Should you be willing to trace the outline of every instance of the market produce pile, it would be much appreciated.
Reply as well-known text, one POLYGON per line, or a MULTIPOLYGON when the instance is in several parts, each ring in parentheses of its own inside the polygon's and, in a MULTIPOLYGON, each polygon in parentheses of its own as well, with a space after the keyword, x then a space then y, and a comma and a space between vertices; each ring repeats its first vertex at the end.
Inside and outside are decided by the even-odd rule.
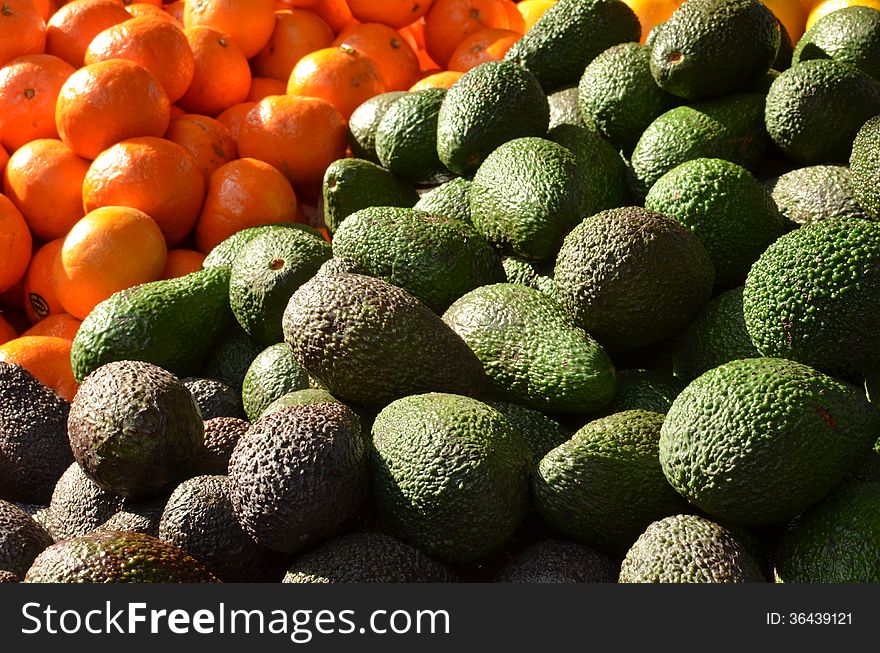
POLYGON ((880 359, 880 3, 719 0, 387 0, 220 0, 124 5, 119 0, 3 0, 0 10, 0 418, 0 582, 880 582, 880 359))

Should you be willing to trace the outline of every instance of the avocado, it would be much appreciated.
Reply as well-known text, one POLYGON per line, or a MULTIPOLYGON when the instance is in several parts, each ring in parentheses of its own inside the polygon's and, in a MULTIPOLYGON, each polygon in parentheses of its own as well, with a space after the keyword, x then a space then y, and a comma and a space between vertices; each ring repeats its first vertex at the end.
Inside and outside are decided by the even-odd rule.
POLYGON ((462 177, 456 177, 424 193, 413 208, 420 211, 433 215, 445 216, 472 225, 470 209, 470 193, 471 181, 462 177))
POLYGON ((681 101, 659 87, 652 76, 650 65, 650 48, 636 42, 614 45, 597 56, 584 70, 578 89, 578 108, 584 126, 599 133, 620 150, 630 154, 646 128, 660 115, 677 105, 681 101))
POLYGON ((486 380, 480 361, 457 334, 426 306, 407 292, 380 279, 354 274, 316 276, 300 288, 292 297, 284 316, 285 337, 300 365, 335 397, 363 406, 381 408, 395 399, 420 392, 441 391, 463 394, 477 394, 482 390, 486 380))
POLYGON ((541 412, 518 404, 500 401, 486 403, 507 418, 523 437, 531 453, 533 463, 537 464, 548 452, 569 439, 571 434, 565 427, 541 412))
POLYGON ((328 542, 298 558, 287 573, 282 582, 289 583, 446 583, 457 581, 456 575, 449 568, 435 561, 420 551, 385 533, 359 532, 345 535, 328 542))
POLYGON ((558 300, 574 319, 575 323, 605 346, 633 347, 652 343, 677 333, 685 327, 709 298, 714 280, 714 272, 708 253, 698 238, 672 218, 638 207, 625 207, 601 212, 584 220, 566 237, 557 258, 554 276, 558 300))
POLYGON ((242 389, 242 397, 245 414, 250 421, 255 422, 269 404, 291 391, 304 389, 309 386, 308 376, 296 359, 290 346, 286 343, 278 343, 267 348, 256 357, 247 372, 242 389))
POLYGON ((25 583, 215 583, 219 581, 199 562, 174 545, 144 534, 115 531, 97 531, 92 533, 54 544, 38 556, 24 578, 25 583))
POLYGON ((201 474, 226 474, 229 460, 238 441, 250 427, 250 423, 246 420, 233 417, 217 417, 204 421, 204 439, 200 454, 193 466, 193 472, 201 474))
POLYGON ((349 217, 334 236, 333 255, 351 262, 354 272, 383 279, 409 292, 435 312, 441 313, 454 301, 474 288, 503 280, 504 274, 499 257, 483 236, 470 225, 452 217, 428 214, 410 209, 387 207, 374 207, 359 211, 349 217))
POLYGON ((547 95, 550 112, 550 119, 548 128, 552 129, 557 126, 565 124, 569 124, 583 127, 585 125, 580 113, 578 103, 578 87, 575 85, 570 85, 547 95))
POLYGON ((742 544, 735 539, 727 529, 698 515, 683 514, 668 517, 651 524, 635 542, 627 553, 621 565, 618 583, 758 583, 765 582, 759 566, 742 544))
POLYGON ((515 558, 507 563, 497 574, 494 582, 507 583, 615 583, 618 575, 617 565, 606 555, 584 545, 562 540, 544 540, 525 549, 515 558))
POLYGON ((657 84, 667 92, 689 100, 704 100, 737 93, 747 88, 770 69, 777 55, 780 42, 780 25, 771 10, 758 0, 688 0, 687 4, 681 4, 664 23, 659 26, 652 42, 650 56, 650 70, 657 84))
POLYGON ((353 156, 362 159, 375 163, 379 162, 375 146, 376 130, 381 119, 391 106, 399 99, 407 95, 407 91, 394 91, 380 94, 368 99, 356 108, 349 119, 348 126, 348 140, 353 156))
POLYGON ((680 164, 696 158, 714 158, 725 159, 753 171, 763 154, 767 140, 764 124, 764 94, 744 93, 673 108, 657 117, 642 134, 633 151, 630 164, 632 173, 631 190, 639 197, 644 197, 659 178, 680 164))
POLYGON ((802 225, 831 218, 866 218, 865 214, 856 201, 850 170, 847 166, 819 165, 795 169, 769 180, 765 184, 789 228, 795 228, 802 225))
POLYGON ((52 537, 26 513, 12 503, 0 499, 0 570, 11 573, 19 577, 23 577, 33 561, 41 552, 53 544, 52 537))
POLYGON ((241 526, 258 544, 282 553, 295 553, 337 534, 350 522, 365 500, 368 480, 367 454, 359 418, 350 408, 338 402, 288 407, 258 420, 238 442, 229 463, 228 481, 233 510, 241 526))
POLYGON ((743 288, 738 286, 715 297, 706 304, 677 341, 673 355, 673 368, 675 376, 686 381, 690 381, 711 369, 734 360, 759 357, 760 355, 751 340, 746 329, 743 311, 743 288))
POLYGON ((766 98, 765 120, 767 133, 776 145, 791 159, 802 164, 844 163, 849 159, 854 138, 864 123, 880 112, 880 82, 852 64, 834 60, 816 59, 797 63, 781 74, 772 84, 766 98), (833 116, 833 123, 829 125, 829 116, 833 116))
POLYGON ((67 420, 70 407, 68 402, 39 381, 21 366, 0 361, 0 499, 47 505, 56 482, 73 460, 67 433, 67 420))
POLYGON ((124 501, 121 509, 96 529, 103 531, 122 531, 143 534, 159 538, 159 524, 166 501, 166 497, 161 496, 156 499, 137 502, 124 501))
POLYGON ((494 284, 475 289, 459 299, 443 315, 443 321, 460 336, 480 360, 489 380, 489 390, 496 398, 524 405, 543 412, 579 414, 600 409, 612 401, 616 388, 614 367, 605 351, 588 333, 574 324, 568 314, 555 300, 538 290, 517 284, 494 284))
POLYGON ((181 376, 193 375, 198 371, 210 353, 226 333, 232 319, 228 296, 230 272, 229 267, 221 266, 191 273, 182 277, 145 283, 116 293, 96 306, 79 327, 71 349, 71 362, 75 379, 80 382, 101 366, 114 361, 137 360, 148 362, 181 376))
POLYGON ((54 539, 60 541, 87 534, 104 523, 119 511, 123 501, 121 497, 100 486, 87 475, 78 463, 74 462, 61 477, 55 487, 49 507, 49 526, 54 539))
POLYGON ((430 393, 405 397, 391 403, 378 414, 372 429, 372 474, 374 499, 380 514, 388 523, 393 534, 442 562, 464 564, 478 561, 499 549, 510 539, 526 515, 528 492, 528 475, 531 459, 525 440, 509 421, 496 410, 474 399, 457 395, 430 393))
POLYGON ((880 427, 880 413, 872 406, 859 388, 796 362, 774 358, 753 358, 729 362, 699 376, 676 398, 663 424, 660 441, 660 462, 671 485, 697 507, 721 521, 749 525, 769 524, 790 518, 825 496, 875 444, 880 427))
POLYGON ((780 28, 780 45, 775 59, 768 74, 773 73, 779 73, 787 69, 791 66, 794 47, 790 36, 787 30, 780 20, 776 17, 778 23, 780 28))
POLYGON ((538 513, 552 527, 574 541, 590 545, 614 555, 622 555, 652 521, 687 510, 687 504, 668 483, 658 461, 658 443, 664 418, 662 414, 639 410, 613 414, 589 423, 578 431, 568 440, 546 454, 532 475, 533 496, 538 513))
POLYGON ((316 236, 321 237, 320 231, 308 225, 297 223, 276 223, 247 228, 234 233, 214 247, 204 260, 202 266, 205 269, 216 267, 231 267, 237 254, 252 240, 265 233, 286 229, 297 229, 316 236))
POLYGON ((880 12, 875 8, 864 6, 847 6, 831 12, 821 17, 806 31, 797 44, 792 57, 793 63, 815 59, 830 59, 855 65, 867 74, 876 79, 880 79, 880 12))
POLYGON ((227 477, 223 475, 195 476, 183 482, 173 491, 164 508, 159 527, 159 538, 182 549, 201 562, 222 582, 277 582, 283 574, 287 563, 284 557, 261 546, 243 531, 237 520, 230 501, 227 477))
POLYGON ((586 182, 587 189, 583 196, 581 215, 585 217, 606 209, 621 207, 630 204, 630 196, 628 188, 626 163, 613 145, 604 138, 584 127, 572 125, 561 125, 548 131, 548 138, 566 148, 574 154, 581 172, 586 182))
POLYGON ((253 341, 237 322, 233 320, 233 324, 219 343, 209 355, 202 369, 202 376, 219 381, 233 388, 240 390, 242 386, 247 370, 255 358, 263 351, 263 347, 253 341))
POLYGON ((233 417, 243 419, 245 416, 240 392, 217 380, 192 377, 188 377, 181 380, 194 397, 199 408, 202 419, 206 421, 218 417, 233 417))
POLYGON ((140 361, 119 361, 106 364, 88 376, 80 387, 71 408, 68 426, 71 447, 75 457, 85 473, 101 487, 118 495, 133 499, 150 498, 186 476, 202 447, 204 428, 198 406, 187 388, 170 373, 152 364, 140 361))
POLYGON ((508 256, 502 258, 502 265, 505 272, 506 282, 526 286, 537 289, 555 299, 556 295, 555 283, 552 277, 553 272, 552 266, 542 265, 536 262, 508 256))
POLYGON ((448 89, 432 88, 410 93, 397 101, 387 110, 376 128, 375 137, 376 153, 383 167, 411 183, 419 185, 432 185, 447 181, 454 176, 440 161, 437 151, 437 124, 440 108, 448 89))
POLYGON ((622 0, 559 0, 545 12, 525 35, 511 47, 504 60, 516 63, 534 74, 545 91, 549 93, 567 85, 576 84, 587 65, 598 55, 612 45, 639 40, 641 32, 639 21, 634 12, 622 0))
POLYGON ((322 190, 324 223, 330 233, 335 233, 348 216, 362 209, 374 206, 392 206, 409 208, 416 204, 420 196, 407 182, 376 164, 362 159, 352 158, 342 158, 330 164, 324 174, 322 190))
POLYGON ((743 309, 748 333, 758 351, 765 356, 776 356, 798 361, 834 375, 842 376, 880 366, 880 350, 873 339, 864 335, 874 333, 880 324, 880 225, 857 217, 822 221, 804 226, 781 237, 765 251, 750 270, 743 293, 743 309))
POLYGON ((618 413, 631 410, 641 410, 664 414, 668 411, 674 400, 684 388, 684 384, 666 373, 657 370, 639 369, 628 369, 617 372, 617 392, 612 403, 604 410, 608 414, 618 413))
POLYGON ((820 503, 808 509, 790 523, 777 551, 775 572, 779 582, 796 583, 880 583, 880 567, 878 563, 880 548, 880 482, 850 482, 836 490, 820 503))
POLYGON ((880 220, 880 115, 867 121, 860 129, 853 143, 850 165, 854 196, 857 203, 869 219, 880 220))
POLYGON ((558 249, 566 233, 583 217, 587 180, 572 152, 563 146, 542 138, 528 137, 511 139, 492 152, 480 166, 474 178, 470 194, 471 215, 475 226, 489 241, 503 252, 528 259, 540 260, 552 257, 558 249))
POLYGON ((441 162, 452 172, 461 176, 471 176, 490 153, 505 142, 518 137, 542 136, 546 133, 549 122, 549 107, 546 96, 534 75, 513 63, 506 61, 491 61, 479 65, 462 75, 448 91, 440 107, 437 131, 437 151, 441 162))
POLYGON ((290 392, 278 398, 263 410, 260 416, 263 417, 287 407, 309 404, 330 403, 341 403, 325 390, 319 389, 307 388, 290 392))
POLYGON ((681 164, 663 175, 650 189, 645 200, 645 208, 674 218, 697 236, 706 247, 715 270, 715 283, 721 285, 742 283, 752 265, 770 244, 774 242, 783 232, 782 218, 775 203, 767 190, 748 170, 734 163, 722 159, 698 158, 681 164))

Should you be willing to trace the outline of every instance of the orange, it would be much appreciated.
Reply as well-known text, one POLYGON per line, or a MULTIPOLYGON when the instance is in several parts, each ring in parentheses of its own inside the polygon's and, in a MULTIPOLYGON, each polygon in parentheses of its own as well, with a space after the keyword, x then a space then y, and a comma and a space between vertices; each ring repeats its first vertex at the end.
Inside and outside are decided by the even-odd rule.
POLYGON ((184 20, 185 4, 185 0, 176 0, 176 1, 163 5, 163 9, 169 16, 173 17, 177 24, 183 27, 184 20))
POLYGON ((57 294, 61 304, 67 312, 77 319, 84 319, 96 305, 118 291, 143 283, 156 280, 160 277, 167 257, 167 248, 159 226, 146 214, 134 208, 114 206, 96 209, 82 218, 67 235, 53 265, 52 274, 57 294))
POLYGON ((248 112, 238 134, 238 148, 240 156, 258 159, 276 167, 295 186, 316 184, 322 181, 324 172, 329 164, 345 155, 347 144, 347 130, 342 115, 328 102, 319 98, 290 96, 274 96, 262 100, 248 112))
POLYGON ((255 75, 274 78, 286 83, 295 64, 305 55, 330 46, 333 40, 333 32, 328 24, 317 15, 309 11, 295 9, 275 11, 275 27, 268 43, 251 61, 252 68, 255 75))
POLYGON ((123 59, 135 62, 153 74, 163 87, 170 102, 175 102, 183 96, 193 79, 195 64, 193 55, 183 31, 169 20, 152 17, 136 17, 105 30, 96 36, 87 49, 84 60, 87 65, 111 59, 123 59))
POLYGON ((384 0, 378 3, 374 0, 348 0, 348 5, 353 15, 358 21, 380 23, 395 28, 401 28, 421 18, 431 8, 432 0, 384 0))
POLYGON ((194 56, 195 72, 191 85, 178 104, 188 112, 214 116, 227 108, 244 101, 250 89, 251 74, 246 57, 241 50, 229 36, 210 27, 192 27, 184 31, 194 56))
POLYGON ((48 21, 50 17, 55 11, 57 8, 56 0, 33 0, 34 7, 36 8, 40 16, 44 21, 48 21))
POLYGON ((47 317, 41 320, 32 326, 21 335, 24 336, 41 336, 60 337, 72 342, 75 337, 81 322, 66 313, 59 313, 47 317))
POLYGON ((334 46, 348 46, 372 59, 378 67, 388 91, 407 90, 417 78, 419 70, 419 60, 413 48, 399 32, 386 25, 375 23, 363 23, 347 29, 340 34, 333 43, 334 46))
POLYGON ((140 137, 123 141, 105 150, 92 162, 82 186, 82 200, 85 211, 90 212, 101 207, 122 206, 138 209, 150 216, 160 228, 168 245, 172 246, 181 242, 190 232, 198 219, 205 193, 204 175, 183 147, 166 139, 151 137, 140 137))
POLYGON ((808 29, 821 17, 838 9, 850 6, 865 6, 880 10, 880 0, 825 0, 814 5, 810 11, 805 27, 808 29))
POLYGON ((548 9, 556 3, 556 0, 524 0, 516 4, 517 9, 523 18, 524 26, 524 31, 528 31, 540 18, 544 13, 548 9))
POLYGON ((0 174, 4 171, 9 159, 9 156, 4 147, 0 144, 0 174))
POLYGON ((39 139, 24 145, 12 155, 3 176, 3 191, 13 202, 22 213, 32 234, 45 241, 63 237, 84 214, 82 203, 82 184, 89 167, 89 162, 80 157, 61 141, 53 139, 39 139))
POLYGON ((292 71, 287 87, 287 94, 326 99, 342 114, 346 121, 357 107, 366 100, 385 91, 386 87, 378 66, 373 60, 350 47, 345 45, 316 51, 305 56, 298 62, 292 71))
POLYGON ((670 17, 677 7, 683 4, 684 0, 623 0, 633 11, 639 19, 642 28, 641 41, 643 44, 649 32, 657 25, 665 21, 670 17))
POLYGON ((71 402, 78 388, 73 375, 70 359, 71 341, 60 337, 42 336, 21 336, 0 346, 0 361, 20 365, 57 394, 71 402))
POLYGON ((235 140, 230 130, 220 122, 210 117, 196 114, 186 114, 171 121, 164 138, 179 145, 185 149, 201 172, 206 184, 214 170, 237 157, 237 150, 235 140))
POLYGON ((293 221, 297 211, 297 198, 289 182, 279 171, 267 163, 249 158, 242 158, 219 167, 211 177, 202 213, 196 228, 196 244, 200 252, 207 253, 220 242, 234 233, 246 228, 267 224, 293 221))
POLYGON ((5 344, 5 343, 18 337, 18 335, 14 327, 3 317, 2 313, 0 313, 0 345, 5 344))
POLYGON ((353 16, 346 0, 318 0, 310 9, 325 21, 337 35, 344 29, 358 22, 353 16))
POLYGON ((173 24, 178 24, 172 15, 165 11, 162 7, 144 2, 138 2, 126 5, 126 10, 132 17, 149 17, 167 21, 173 24))
POLYGON ((160 278, 167 279, 181 277, 201 269, 203 261, 206 255, 197 251, 186 249, 173 249, 168 251, 166 263, 160 278))
POLYGON ((457 47, 448 64, 449 70, 465 72, 483 63, 502 60, 509 49, 521 38, 521 34, 510 30, 496 29, 491 28, 474 33, 468 37, 457 47))
POLYGON ((309 8, 313 7, 317 4, 318 0, 279 0, 279 4, 281 4, 287 7, 294 7, 309 8))
POLYGON ((74 72, 74 68, 63 60, 50 55, 37 54, 19 57, 0 69, 0 144, 13 151, 31 140, 42 138, 57 138, 58 134, 55 124, 55 106, 61 87, 74 72))
POLYGON ((52 271, 55 259, 63 244, 63 238, 58 238, 43 245, 33 256, 24 279, 23 292, 25 313, 32 324, 52 315, 63 313, 64 309, 57 297, 52 276, 52 271))
POLYGON ((475 32, 488 28, 496 28, 507 29, 509 25, 509 17, 503 3, 498 0, 436 0, 426 16, 425 33, 426 49, 432 59, 443 67, 447 65, 454 51, 463 40, 475 32))
POLYGON ((59 57, 76 68, 82 67, 85 53, 90 43, 95 36, 111 26, 129 20, 131 16, 119 0, 74 0, 59 9, 49 20, 47 27, 46 53, 59 57))
POLYGON ((184 15, 184 25, 188 28, 198 26, 211 27, 229 35, 237 44, 247 59, 253 57, 266 45, 274 29, 275 23, 275 0, 186 0, 184 15))
POLYGON ((237 144, 240 128, 243 123, 245 118, 252 108, 256 106, 257 102, 245 102, 234 105, 227 109, 217 116, 217 120, 229 130, 237 144))
POLYGON ((44 52, 46 44, 46 25, 44 19, 31 0, 4 0, 0 6, 0 67, 16 57, 44 52))
POLYGON ((31 258, 33 244, 32 237, 25 220, 21 213, 9 198, 0 194, 0 293, 4 292, 19 282, 25 274, 31 258))
POLYGON ((800 0, 761 0, 763 4, 769 8, 777 17, 784 26, 793 44, 796 44, 804 32, 808 13, 800 2, 800 0))
POLYGON ((508 23, 507 28, 512 31, 517 32, 521 37, 526 31, 524 18, 518 9, 516 3, 511 0, 501 0, 503 7, 506 11, 508 23))
POLYGON ((433 88, 449 88, 464 74, 457 71, 442 71, 437 73, 431 74, 425 77, 412 86, 409 90, 411 92, 433 88))
POLYGON ((79 155, 92 160, 102 151, 124 139, 140 136, 161 136, 166 131, 170 118, 170 105, 167 95, 158 80, 142 66, 126 60, 113 59, 86 66, 74 73, 61 88, 56 108, 56 121, 60 138, 79 155))
POLYGON ((286 92, 286 85, 283 81, 272 78, 256 77, 252 77, 250 90, 245 100, 247 102, 257 102, 271 95, 284 95, 286 92))

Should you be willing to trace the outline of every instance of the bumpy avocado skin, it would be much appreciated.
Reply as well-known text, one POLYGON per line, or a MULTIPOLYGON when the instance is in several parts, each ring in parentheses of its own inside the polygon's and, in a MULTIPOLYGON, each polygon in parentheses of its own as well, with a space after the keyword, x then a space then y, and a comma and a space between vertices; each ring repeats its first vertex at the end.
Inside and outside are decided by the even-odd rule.
POLYGON ((495 578, 495 582, 508 583, 615 583, 618 575, 618 567, 611 558, 587 546, 563 540, 545 540, 529 547, 503 567, 495 578))
POLYGON ((24 576, 34 559, 44 550, 53 544, 52 536, 25 512, 10 502, 0 500, 0 571, 8 572, 20 578, 24 576))
POLYGON ((765 183, 786 222, 786 226, 790 229, 827 219, 844 218, 867 218, 866 214, 856 201, 850 169, 845 166, 818 165, 795 169, 769 180, 765 183))

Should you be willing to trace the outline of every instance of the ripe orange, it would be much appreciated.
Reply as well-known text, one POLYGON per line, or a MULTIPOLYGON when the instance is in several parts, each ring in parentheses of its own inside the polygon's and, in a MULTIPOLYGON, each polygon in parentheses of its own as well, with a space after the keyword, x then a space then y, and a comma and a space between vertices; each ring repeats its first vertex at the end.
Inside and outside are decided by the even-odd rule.
POLYGON ((5 343, 18 337, 18 335, 15 329, 4 317, 2 313, 0 313, 0 345, 5 344, 5 343))
POLYGON ((87 65, 111 59, 125 59, 137 63, 153 74, 163 87, 170 102, 175 102, 183 96, 193 79, 195 64, 193 55, 183 31, 167 19, 159 19, 152 17, 136 17, 105 30, 96 36, 87 49, 84 60, 87 65))
POLYGON ((346 28, 358 22, 353 16, 346 0, 318 0, 310 9, 324 20, 330 27, 337 34, 346 28))
POLYGON ((47 243, 34 253, 26 274, 24 278, 23 290, 24 300, 23 304, 25 313, 32 324, 52 315, 64 313, 64 309, 57 296, 54 285, 52 271, 55 259, 63 244, 63 238, 58 238, 47 243))
POLYGON ((793 44, 797 44, 804 32, 808 14, 799 0, 762 0, 760 1, 773 12, 784 26, 793 44))
POLYGON ((435 0, 426 17, 425 31, 426 49, 432 59, 443 67, 447 65, 454 51, 463 40, 475 32, 488 28, 496 28, 507 29, 509 25, 509 17, 503 3, 498 0, 435 0))
POLYGON ((170 118, 170 106, 167 95, 158 80, 142 66, 126 60, 113 59, 85 66, 73 74, 62 87, 56 109, 56 122, 61 139, 79 155, 92 160, 102 151, 124 139, 140 136, 161 136, 166 131, 170 118))
POLYGON ((468 37, 457 47, 448 64, 449 70, 465 72, 483 63, 502 60, 509 49, 522 37, 516 31, 489 28, 475 33, 468 37))
POLYGON ((275 0, 186 0, 184 15, 184 25, 188 28, 198 26, 207 26, 229 35, 237 44, 247 59, 253 57, 266 45, 274 29, 275 21, 275 0))
POLYGON ((303 57, 293 69, 287 87, 287 94, 325 99, 338 110, 346 121, 357 107, 366 100, 385 91, 386 87, 378 66, 372 59, 347 46, 340 46, 318 50, 303 57))
POLYGON ((379 69, 388 91, 405 90, 411 86, 419 75, 419 61, 416 53, 404 37, 398 31, 380 23, 364 23, 349 28, 342 32, 333 43, 334 46, 348 46, 372 59, 379 69))
POLYGON ((501 0, 503 7, 506 11, 508 22, 507 29, 517 32, 521 37, 526 31, 524 18, 517 8, 517 4, 511 0, 501 0))
POLYGON ((683 4, 684 0, 623 0, 631 8, 638 18, 642 28, 641 41, 643 44, 648 34, 655 26, 665 21, 670 17, 677 7, 683 4))
POLYGON ((401 28, 421 18, 431 8, 432 0, 384 0, 380 3, 373 0, 348 0, 348 5, 353 15, 358 21, 380 23, 395 28, 401 28))
POLYGON ((92 162, 82 186, 82 200, 85 211, 90 212, 101 207, 122 206, 138 209, 152 218, 161 230, 168 245, 173 246, 181 242, 190 232, 198 219, 205 193, 204 175, 183 147, 166 139, 153 137, 140 137, 123 141, 105 150, 92 162))
POLYGON ((33 3, 39 14, 44 21, 48 21, 50 17, 55 11, 57 8, 56 0, 33 0, 33 3))
POLYGON ((251 82, 251 72, 246 58, 241 50, 229 36, 210 27, 195 27, 184 30, 194 57, 195 71, 191 85, 178 104, 188 112, 214 116, 234 105, 244 101, 249 91, 251 82))
POLYGON ((0 174, 4 171, 9 159, 9 156, 4 147, 0 144, 0 174))
POLYGON ((61 87, 74 72, 74 68, 64 61, 51 55, 37 54, 19 57, 0 69, 0 144, 13 151, 32 140, 40 138, 57 138, 58 134, 55 123, 55 106, 61 87))
POLYGON ((74 0, 63 6, 49 19, 47 27, 46 53, 59 57, 76 68, 82 67, 86 50, 94 37, 105 29, 127 20, 131 17, 120 0, 74 0))
POLYGON ((44 19, 31 0, 4 0, 0 6, 0 67, 13 59, 25 55, 38 54, 44 52, 46 44, 46 25, 44 19))
POLYGON ((114 206, 100 208, 87 214, 73 228, 66 237, 53 265, 52 275, 59 300, 66 311, 77 319, 84 319, 96 305, 118 291, 159 278, 165 265, 167 250, 160 228, 150 216, 134 208, 114 206))
POLYGON ((236 232, 246 228, 267 224, 293 221, 297 210, 297 198, 289 182, 279 171, 267 163, 249 158, 242 158, 219 167, 213 174, 209 183, 203 210, 196 228, 196 245, 200 252, 207 253, 220 242, 236 232))
POLYGON ((20 365, 57 394, 71 402, 78 388, 73 375, 70 359, 71 341, 60 337, 42 336, 21 336, 0 346, 0 361, 20 365))
POLYGON ((528 31, 538 20, 544 13, 548 9, 556 3, 556 0, 521 0, 516 6, 523 19, 524 25, 524 31, 528 31))
POLYGON ((166 264, 161 275, 160 279, 168 279, 181 277, 201 269, 205 254, 194 250, 184 249, 173 249, 168 251, 168 255, 166 260, 166 264))
POLYGON ((254 74, 259 76, 275 78, 286 83, 295 64, 305 55, 330 46, 333 40, 333 32, 324 20, 310 11, 294 9, 275 11, 275 28, 268 43, 251 61, 254 74))
POLYGON ((3 175, 3 191, 22 213, 32 234, 45 241, 64 236, 69 230, 84 214, 82 203, 82 184, 89 167, 89 162, 80 157, 61 141, 53 139, 38 139, 24 145, 13 154, 3 175))
POLYGON ((10 199, 0 194, 0 294, 15 285, 23 278, 31 258, 33 243, 31 234, 23 216, 10 199))
POLYGON ((287 7, 310 8, 315 6, 318 2, 318 0, 278 0, 278 3, 283 5, 287 7))
POLYGON ((286 92, 286 85, 283 81, 272 78, 258 77, 252 77, 250 90, 245 100, 247 102, 257 102, 271 95, 284 95, 286 92))
POLYGON ((256 106, 257 102, 242 102, 227 109, 217 116, 217 120, 229 130, 237 145, 240 128, 243 123, 246 116, 252 108, 256 106))
POLYGON ((329 164, 345 155, 347 144, 347 130, 342 115, 328 102, 319 98, 291 96, 275 96, 263 99, 248 112, 237 136, 239 155, 261 160, 277 168, 296 187, 320 183, 329 164))
POLYGON ((169 16, 173 17, 177 24, 182 27, 184 22, 185 4, 185 0, 177 0, 163 5, 163 9, 169 16))
POLYGON ((59 313, 47 317, 41 320, 32 326, 21 335, 24 336, 41 336, 60 337, 72 342, 75 337, 81 322, 66 313, 59 313))
POLYGON ((431 88, 450 88, 464 73, 457 71, 442 71, 428 75, 413 85, 409 90, 411 92, 423 90, 431 88))
POLYGON ((821 17, 838 9, 850 6, 865 6, 880 10, 880 0, 826 0, 823 2, 819 2, 812 7, 806 22, 805 28, 808 29, 821 17))
POLYGON ((235 140, 230 130, 220 122, 210 117, 196 114, 187 114, 171 120, 165 138, 183 147, 191 157, 202 174, 206 185, 215 169, 237 157, 237 150, 235 140))

